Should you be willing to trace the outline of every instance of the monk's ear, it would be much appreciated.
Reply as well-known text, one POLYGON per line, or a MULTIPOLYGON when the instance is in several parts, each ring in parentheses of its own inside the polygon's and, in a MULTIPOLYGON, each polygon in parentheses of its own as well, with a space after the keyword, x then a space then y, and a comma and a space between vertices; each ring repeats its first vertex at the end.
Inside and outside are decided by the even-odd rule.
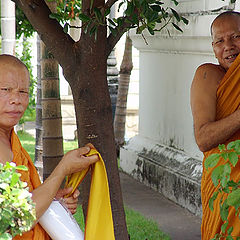
POLYGON ((216 58, 217 58, 215 53, 214 46, 214 42, 212 42, 212 46, 215 57, 216 58))

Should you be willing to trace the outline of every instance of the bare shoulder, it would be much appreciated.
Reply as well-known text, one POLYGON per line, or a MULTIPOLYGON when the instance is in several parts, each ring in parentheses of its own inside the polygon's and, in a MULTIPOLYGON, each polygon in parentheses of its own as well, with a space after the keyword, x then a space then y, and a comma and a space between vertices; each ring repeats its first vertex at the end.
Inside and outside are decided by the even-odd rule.
POLYGON ((193 81, 194 83, 194 81, 198 82, 201 81, 200 85, 201 84, 215 85, 218 86, 218 85, 224 76, 226 72, 220 65, 218 65, 210 63, 206 63, 201 65, 197 68, 193 81))

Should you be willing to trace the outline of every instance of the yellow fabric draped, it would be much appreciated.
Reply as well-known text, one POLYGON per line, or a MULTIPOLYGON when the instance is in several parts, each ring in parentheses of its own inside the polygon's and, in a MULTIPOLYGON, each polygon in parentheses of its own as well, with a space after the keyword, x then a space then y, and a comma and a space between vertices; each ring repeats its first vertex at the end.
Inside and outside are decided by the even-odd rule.
MULTIPOLYGON (((39 177, 34 165, 33 164, 31 158, 22 146, 17 135, 16 135, 14 131, 12 131, 11 139, 11 143, 12 151, 14 156, 13 161, 14 162, 18 165, 23 165, 27 167, 29 171, 21 171, 21 180, 28 183, 29 190, 31 192, 41 184, 39 177)), ((45 231, 40 225, 41 224, 36 224, 33 229, 25 233, 21 236, 17 236, 12 239, 15 240, 44 240, 48 240, 50 239, 48 235, 45 231)))
MULTIPOLYGON (((106 171, 105 167, 104 162, 101 156, 95 149, 91 149, 91 150, 87 156, 92 156, 90 155, 98 154, 100 160, 91 166, 92 170, 91 180, 91 184, 89 198, 87 216, 85 230, 85 240, 94 240, 98 239, 111 240, 115 240, 111 207, 109 191, 108 182, 106 171)), ((77 173, 72 174, 67 177, 66 186, 68 187, 72 186, 74 191, 82 181, 89 169, 85 169, 84 171, 77 173)))
MULTIPOLYGON (((221 81, 217 91, 217 95, 216 118, 218 120, 222 119, 228 116, 240 108, 240 54, 230 67, 221 81)), ((208 240, 214 237, 216 233, 220 233, 222 221, 221 221, 219 204, 220 200, 220 196, 219 195, 214 204, 214 211, 212 212, 209 208, 209 200, 215 190, 215 188, 211 180, 211 175, 214 168, 207 171, 204 167, 204 163, 206 158, 211 154, 219 152, 218 147, 204 153, 203 166, 203 172, 201 185, 202 205, 203 210, 202 223, 202 240, 208 240)), ((230 226, 234 226, 234 231, 232 232, 232 236, 240 236, 240 222, 239 218, 235 216, 235 212, 234 208, 230 208, 229 220, 230 226)), ((240 181, 240 162, 232 170, 231 178, 235 181, 240 181)), ((240 139, 240 129, 227 141, 223 144, 227 144, 230 142, 235 140, 240 139)), ((222 164, 224 160, 221 160, 216 167, 222 164)), ((226 197, 224 195, 224 200, 226 197)))

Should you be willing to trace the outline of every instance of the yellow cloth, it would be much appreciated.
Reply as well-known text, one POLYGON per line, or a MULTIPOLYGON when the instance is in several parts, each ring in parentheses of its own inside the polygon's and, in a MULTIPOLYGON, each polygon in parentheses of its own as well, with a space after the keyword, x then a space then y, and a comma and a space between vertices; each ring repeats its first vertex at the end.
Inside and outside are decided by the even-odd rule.
MULTIPOLYGON (((14 162, 18 165, 23 165, 27 167, 28 167, 28 171, 21 171, 21 180, 28 183, 29 190, 31 192, 41 184, 38 174, 34 166, 30 157, 23 147, 22 146, 17 135, 16 135, 14 131, 12 131, 11 139, 11 143, 12 151, 14 156, 13 161, 14 162)), ((17 236, 12 239, 14 240, 48 240, 50 239, 48 235, 42 227, 38 224, 36 224, 33 229, 25 233, 21 236, 17 236)))
MULTIPOLYGON (((231 66, 221 81, 217 91, 217 95, 216 118, 218 120, 222 119, 228 116, 240 108, 240 54, 231 66)), ((214 237, 216 233, 220 233, 221 230, 220 227, 222 223, 220 216, 220 207, 219 209, 220 194, 214 204, 214 211, 212 212, 209 208, 209 200, 215 190, 215 188, 211 180, 211 175, 214 168, 207 170, 203 167, 203 170, 202 180, 201 185, 202 205, 203 209, 202 224, 202 240, 208 240, 214 237)), ((229 219, 230 226, 234 226, 234 231, 232 232, 232 236, 240 236, 240 222, 239 218, 235 216, 235 212, 234 208, 230 208, 230 212, 229 219)), ((235 181, 240 181, 240 162, 232 170, 231 178, 235 181)), ((204 166, 205 159, 211 154, 220 152, 217 147, 213 149, 204 153, 203 165, 204 166)), ((225 144, 235 140, 240 139, 240 130, 238 130, 229 140, 224 143, 225 144)), ((216 167, 222 164, 225 161, 221 160, 216 167)), ((224 200, 226 197, 225 193, 224 200)))
MULTIPOLYGON (((109 191, 108 182, 106 171, 105 167, 104 162, 101 156, 95 149, 91 149, 88 156, 98 154, 100 160, 91 166, 92 170, 91 184, 89 198, 87 216, 85 230, 85 240, 94 240, 98 239, 111 240, 115 240, 111 207, 109 191)), ((68 187, 72 186, 74 191, 82 181, 89 169, 85 169, 83 172, 71 174, 67 179, 66 184, 67 188, 68 187)))

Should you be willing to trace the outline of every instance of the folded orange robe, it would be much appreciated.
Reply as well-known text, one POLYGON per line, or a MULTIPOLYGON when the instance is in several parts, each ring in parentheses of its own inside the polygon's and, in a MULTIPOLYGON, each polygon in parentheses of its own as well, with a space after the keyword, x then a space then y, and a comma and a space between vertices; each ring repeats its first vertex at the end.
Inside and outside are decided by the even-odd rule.
MULTIPOLYGON (((89 197, 87 214, 84 239, 87 240, 95 240, 99 239, 108 240, 115 240, 113 223, 111 206, 107 175, 105 168, 104 162, 101 156, 94 148, 86 155, 89 156, 96 154, 98 155, 100 160, 95 163, 91 166, 92 170, 91 174, 91 184, 89 197)), ((73 192, 78 186, 86 175, 89 169, 89 168, 80 172, 72 174, 68 177, 66 183, 66 187, 73 186, 73 192)))
MULTIPOLYGON (((21 171, 21 180, 28 183, 29 191, 31 192, 41 184, 37 171, 30 157, 23 147, 22 146, 17 135, 16 135, 14 131, 12 131, 11 139, 11 143, 12 151, 14 156, 13 161, 14 162, 18 165, 23 165, 27 167, 28 167, 29 171, 21 171)), ((36 224, 33 229, 25 233, 21 236, 20 235, 13 238, 13 240, 48 240, 50 239, 46 232, 45 231, 40 225, 41 224, 36 224)))
MULTIPOLYGON (((205 160, 210 154, 219 152, 218 147, 217 147, 209 151, 204 152, 203 167, 203 172, 201 185, 202 207, 203 208, 202 225, 201 229, 202 231, 202 240, 208 240, 214 238, 215 234, 221 232, 221 225, 222 223, 220 215, 220 206, 219 208, 220 194, 215 201, 214 206, 214 211, 212 212, 209 208, 209 200, 215 190, 214 186, 211 179, 211 175, 214 168, 208 169, 208 171, 204 168, 204 164, 205 160)), ((228 116, 240 108, 240 54, 230 67, 224 77, 221 81, 217 91, 216 121, 222 119, 228 116)), ((235 216, 235 212, 234 208, 230 208, 229 223, 230 226, 234 226, 234 231, 232 232, 232 236, 240 236, 240 222, 239 218, 235 216)), ((240 164, 238 163, 232 170, 231 178, 235 181, 240 181, 240 164)), ((225 144, 235 140, 240 139, 240 130, 238 130, 229 140, 224 143, 225 144)), ((217 166, 223 164, 224 160, 220 160, 217 166)), ((224 200, 226 197, 224 195, 224 200)))

